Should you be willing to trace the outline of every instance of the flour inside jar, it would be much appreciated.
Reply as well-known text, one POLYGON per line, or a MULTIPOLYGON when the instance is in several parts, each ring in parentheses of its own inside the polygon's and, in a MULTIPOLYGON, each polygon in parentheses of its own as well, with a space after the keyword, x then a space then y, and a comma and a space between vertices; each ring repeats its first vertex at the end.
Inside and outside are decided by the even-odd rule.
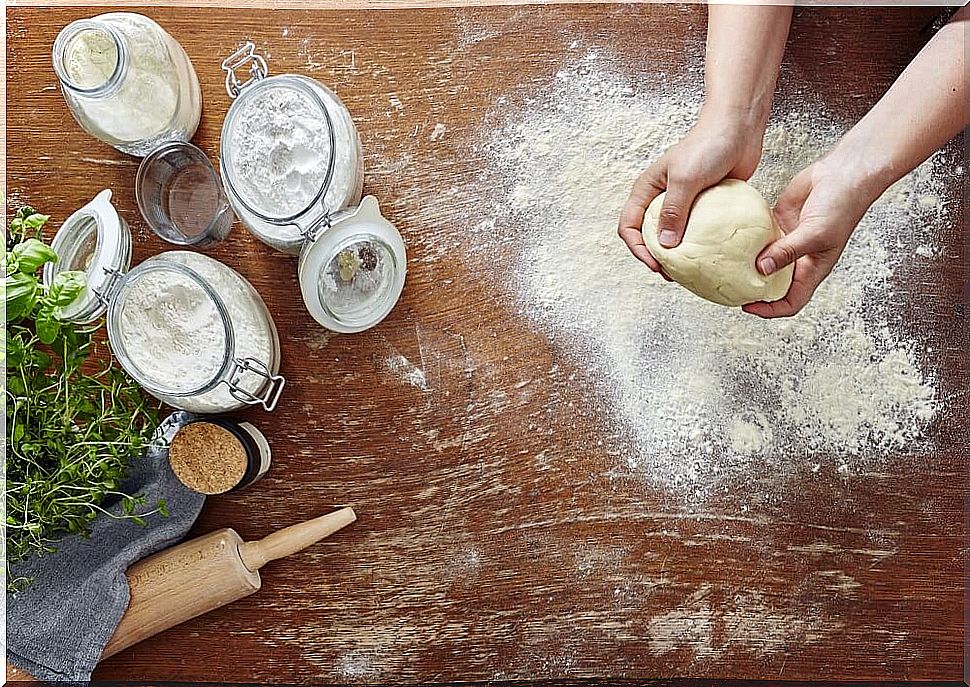
POLYGON ((323 187, 333 152, 329 125, 318 103, 306 92, 285 85, 261 89, 239 105, 230 137, 233 177, 243 200, 252 208, 265 216, 276 217, 289 217, 300 213, 313 203, 323 187))

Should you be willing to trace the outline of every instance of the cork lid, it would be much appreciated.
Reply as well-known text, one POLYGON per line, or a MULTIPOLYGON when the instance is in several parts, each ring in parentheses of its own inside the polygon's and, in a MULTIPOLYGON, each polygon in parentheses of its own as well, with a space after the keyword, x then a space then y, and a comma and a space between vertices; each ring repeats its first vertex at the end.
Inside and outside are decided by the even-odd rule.
POLYGON ((245 476, 249 462, 249 456, 241 440, 229 430, 212 422, 196 421, 183 426, 174 436, 169 447, 169 460, 173 471, 180 481, 192 490, 209 495, 225 493, 238 485, 245 476))

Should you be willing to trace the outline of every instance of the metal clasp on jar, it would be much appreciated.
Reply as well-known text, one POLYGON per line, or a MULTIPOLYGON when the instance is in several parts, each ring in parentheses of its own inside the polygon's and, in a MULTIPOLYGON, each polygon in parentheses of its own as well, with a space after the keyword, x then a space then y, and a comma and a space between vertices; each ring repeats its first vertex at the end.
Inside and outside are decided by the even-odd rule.
POLYGON ((108 305, 112 299, 116 296, 121 287, 121 281, 124 275, 121 271, 112 267, 103 267, 102 269, 106 276, 106 280, 102 288, 92 290, 96 298, 104 305, 108 305))
POLYGON ((237 97, 241 91, 254 82, 266 77, 268 70, 267 64, 262 56, 255 52, 255 43, 248 41, 222 62, 221 68, 226 72, 225 84, 228 95, 233 99, 237 97), (236 75, 235 70, 247 65, 250 76, 246 81, 240 82, 236 75))
POLYGON ((323 205, 323 214, 312 222, 308 224, 306 228, 301 227, 297 222, 296 226, 300 231, 305 241, 312 243, 325 231, 330 228, 332 224, 329 210, 326 207, 325 202, 323 205))
POLYGON ((233 365, 227 378, 222 381, 229 387, 231 396, 248 405, 260 405, 267 411, 274 411, 285 385, 285 378, 281 375, 274 375, 264 363, 252 357, 234 359, 233 365), (246 373, 252 373, 268 382, 262 394, 258 395, 248 391, 240 386, 242 378, 246 373))

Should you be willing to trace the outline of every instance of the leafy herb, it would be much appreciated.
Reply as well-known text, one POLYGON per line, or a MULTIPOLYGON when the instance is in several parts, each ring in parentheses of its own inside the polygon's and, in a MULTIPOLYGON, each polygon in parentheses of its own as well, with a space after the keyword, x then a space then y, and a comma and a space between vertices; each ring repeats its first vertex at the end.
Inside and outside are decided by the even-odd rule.
POLYGON ((121 493, 120 485, 131 460, 140 455, 157 423, 157 405, 147 400, 137 385, 112 363, 110 356, 95 336, 102 324, 80 326, 61 320, 62 311, 84 292, 84 272, 61 271, 47 289, 37 276, 37 270, 58 257, 39 237, 48 217, 23 206, 10 223, 9 242, 3 254, 6 313, 6 424, 7 588, 11 591, 30 581, 10 578, 10 565, 36 553, 53 551, 56 539, 67 532, 88 536, 90 523, 100 515, 128 519, 144 525, 144 516, 166 510, 161 502, 149 514, 135 509, 145 502, 144 496, 121 493), (120 502, 123 516, 105 509, 107 499, 120 502))

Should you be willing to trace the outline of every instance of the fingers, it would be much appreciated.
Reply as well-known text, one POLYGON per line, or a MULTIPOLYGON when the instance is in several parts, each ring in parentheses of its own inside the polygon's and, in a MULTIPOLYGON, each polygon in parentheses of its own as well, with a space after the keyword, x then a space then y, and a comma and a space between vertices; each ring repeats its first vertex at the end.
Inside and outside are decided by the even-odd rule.
POLYGON ((663 191, 666 177, 665 166, 662 158, 640 175, 636 181, 621 214, 618 230, 619 235, 634 256, 655 272, 661 273, 660 267, 645 245, 642 234, 642 227, 645 211, 652 200, 663 191))
POLYGON ((756 267, 761 274, 768 276, 793 263, 799 258, 820 249, 819 237, 823 235, 821 228, 805 223, 796 227, 792 232, 787 234, 765 247, 756 259, 756 267))
POLYGON ((661 267, 649 251, 644 242, 641 230, 621 225, 618 231, 619 235, 635 257, 646 265, 655 272, 661 273, 661 267))
POLYGON ((782 229, 787 233, 798 225, 802 208, 811 191, 811 171, 807 169, 796 175, 784 190, 777 200, 774 210, 775 215, 782 229))
POLYGON ((666 162, 661 158, 640 175, 635 182, 630 195, 623 209, 620 219, 620 228, 631 228, 641 232, 645 212, 650 203, 665 189, 666 181, 666 162))
POLYGON ((755 302, 741 306, 744 312, 767 319, 792 316, 798 313, 811 299, 816 289, 829 271, 809 257, 796 262, 791 286, 785 297, 777 301, 771 302, 755 302))
POLYGON ((689 214, 695 199, 701 189, 694 185, 679 182, 677 183, 669 183, 659 215, 658 228, 658 241, 664 248, 673 248, 680 244, 684 235, 689 214))

